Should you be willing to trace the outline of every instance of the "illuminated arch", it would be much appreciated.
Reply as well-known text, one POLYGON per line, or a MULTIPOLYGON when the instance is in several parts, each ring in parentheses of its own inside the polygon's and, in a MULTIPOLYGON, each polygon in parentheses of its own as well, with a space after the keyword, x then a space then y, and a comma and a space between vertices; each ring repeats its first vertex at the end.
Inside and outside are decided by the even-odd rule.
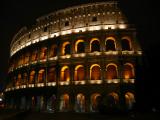
POLYGON ((105 40, 106 51, 115 51, 116 49, 116 45, 115 41, 116 41, 114 37, 107 37, 106 42, 105 40))
POLYGON ((60 101, 60 106, 59 107, 60 111, 61 111, 65 112, 69 110, 69 95, 67 94, 63 94, 62 96, 61 94, 60 101))
POLYGON ((26 72, 23 74, 23 84, 26 84, 28 80, 28 76, 26 72))
POLYGON ((130 37, 126 36, 124 37, 122 37, 121 41, 122 47, 122 51, 126 51, 124 50, 130 51, 132 48, 131 41, 130 37))
POLYGON ((47 55, 47 47, 42 47, 40 51, 40 59, 46 59, 47 55))
POLYGON ((34 51, 32 51, 32 55, 31 60, 34 61, 38 60, 38 51, 36 50, 34 51))
POLYGON ((16 84, 17 86, 21 84, 22 79, 22 75, 20 74, 19 73, 17 79, 16 84))
POLYGON ((129 92, 128 91, 125 95, 125 101, 127 109, 132 109, 135 102, 135 98, 133 93, 129 92))
POLYGON ((82 65, 78 65, 75 67, 74 76, 74 80, 84 80, 85 78, 84 79, 85 75, 84 66, 82 65))
POLYGON ((30 72, 29 84, 33 84, 35 81, 35 71, 34 70, 30 72))
POLYGON ((48 72, 48 82, 55 82, 56 80, 56 72, 55 68, 50 68, 48 72))
POLYGON ((30 54, 28 53, 26 53, 25 56, 24 60, 24 64, 27 64, 29 62, 29 58, 30 54))
POLYGON ((127 63, 125 64, 124 65, 123 74, 123 78, 127 79, 131 79, 134 78, 135 74, 134 71, 134 67, 131 63, 127 63))
POLYGON ((38 83, 43 83, 45 79, 45 71, 46 70, 43 69, 39 70, 38 75, 38 83))
POLYGON ((64 42, 62 46, 62 55, 65 55, 70 54, 70 42, 64 42))
POLYGON ((85 97, 82 93, 78 93, 80 94, 77 94, 76 98, 75 109, 76 112, 85 112, 85 97))
POLYGON ((95 93, 91 95, 91 103, 90 110, 93 112, 97 112, 99 108, 98 109, 100 102, 101 104, 101 95, 99 93, 95 93))
POLYGON ((96 64, 93 64, 90 68, 90 79, 93 80, 100 80, 101 78, 101 70, 100 71, 101 67, 100 69, 100 65, 96 64))
POLYGON ((106 79, 117 79, 118 75, 117 65, 113 63, 111 63, 107 65, 106 68, 106 79))
POLYGON ((92 52, 96 52, 96 51, 100 52, 100 40, 97 38, 92 38, 90 42, 90 51, 92 52))
POLYGON ((84 40, 77 40, 75 44, 75 52, 78 53, 84 53, 85 51, 85 49, 84 40))
POLYGON ((57 56, 57 45, 52 45, 49 52, 49 57, 53 57, 57 56))
POLYGON ((70 81, 70 71, 68 66, 63 66, 61 69, 61 78, 60 76, 61 80, 62 81, 70 81))

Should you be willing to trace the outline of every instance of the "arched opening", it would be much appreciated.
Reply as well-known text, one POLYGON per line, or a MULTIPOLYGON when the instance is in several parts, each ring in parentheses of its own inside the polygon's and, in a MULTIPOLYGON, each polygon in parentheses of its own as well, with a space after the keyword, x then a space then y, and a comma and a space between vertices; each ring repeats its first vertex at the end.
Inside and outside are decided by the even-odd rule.
POLYGON ((121 41, 122 47, 122 51, 130 51, 131 49, 131 43, 130 38, 126 37, 128 38, 124 37, 123 37, 121 41))
POLYGON ((110 63, 112 64, 108 64, 106 68, 106 79, 117 79, 118 74, 117 69, 117 65, 110 63))
POLYGON ((92 112, 98 112, 100 103, 102 102, 101 99, 101 95, 99 93, 95 93, 91 95, 91 108, 90 108, 92 112))
POLYGON ((40 59, 42 60, 47 58, 47 48, 46 47, 42 47, 40 51, 40 59))
POLYGON ((43 83, 45 79, 45 71, 46 70, 43 69, 39 70, 38 75, 38 83, 43 83))
POLYGON ((97 64, 93 64, 90 68, 90 79, 93 80, 100 80, 101 78, 101 73, 100 66, 97 64))
POLYGON ((84 68, 84 66, 83 65, 79 65, 75 67, 74 76, 74 80, 84 80, 85 73, 84 68))
POLYGON ((90 43, 90 51, 93 52, 100 52, 100 43, 98 39, 97 38, 93 38, 90 43))
POLYGON ((35 80, 35 71, 31 71, 30 74, 29 84, 34 84, 35 80))
POLYGON ((85 47, 84 40, 77 40, 75 44, 75 49, 76 53, 85 53, 85 47))
POLYGON ((85 96, 83 94, 79 93, 79 95, 78 93, 76 97, 75 110, 77 112, 85 112, 85 96))
POLYGON ((56 80, 56 72, 55 68, 50 68, 48 72, 48 82, 55 82, 56 80))
POLYGON ((16 82, 16 86, 19 86, 21 83, 22 78, 21 74, 18 74, 17 81, 16 82))
POLYGON ((22 96, 20 102, 20 109, 23 110, 25 109, 26 105, 26 100, 25 96, 22 96))
POLYGON ((128 63, 127 63, 125 64, 124 64, 123 77, 125 79, 130 79, 134 78, 134 68, 132 64, 128 63))
POLYGON ((106 51, 115 51, 116 49, 115 43, 115 39, 110 39, 109 37, 106 41, 105 46, 106 44, 106 51))
POLYGON ((119 97, 117 93, 113 92, 108 94, 107 104, 109 109, 114 110, 118 107, 119 101, 119 97))
POLYGON ((52 112, 54 112, 56 108, 56 97, 53 93, 52 97, 51 95, 47 101, 47 111, 52 112))
POLYGON ((42 96, 37 96, 37 102, 36 106, 38 109, 39 110, 43 110, 44 108, 44 97, 42 96))
POLYGON ((31 99, 31 109, 35 109, 36 105, 36 101, 35 96, 32 96, 31 99))
POLYGON ((129 92, 128 91, 125 95, 125 101, 127 109, 129 110, 133 108, 135 102, 135 98, 133 93, 129 92))
POLYGON ((69 42, 65 42, 64 44, 63 42, 62 49, 62 55, 66 55, 71 54, 71 49, 70 51, 71 47, 70 49, 70 43, 69 42))
POLYGON ((39 60, 38 59, 38 51, 36 50, 32 52, 32 59, 31 57, 32 62, 35 61, 39 60))
POLYGON ((70 71, 68 66, 65 66, 61 68, 61 78, 60 76, 61 80, 62 81, 70 81, 70 71))
POLYGON ((48 56, 53 57, 57 56, 57 45, 52 45, 49 52, 51 54, 48 56))
POLYGON ((27 64, 29 61, 29 55, 30 57, 29 53, 26 53, 25 56, 24 64, 27 64))
POLYGON ((21 55, 19 59, 19 65, 23 65, 24 63, 24 55, 21 55))
POLYGON ((28 78, 26 77, 28 77, 27 73, 24 73, 23 76, 23 80, 22 84, 26 84, 28 80, 28 78))
POLYGON ((61 111, 65 112, 69 110, 69 95, 67 94, 63 94, 60 98, 60 109, 59 107, 60 111, 61 111))

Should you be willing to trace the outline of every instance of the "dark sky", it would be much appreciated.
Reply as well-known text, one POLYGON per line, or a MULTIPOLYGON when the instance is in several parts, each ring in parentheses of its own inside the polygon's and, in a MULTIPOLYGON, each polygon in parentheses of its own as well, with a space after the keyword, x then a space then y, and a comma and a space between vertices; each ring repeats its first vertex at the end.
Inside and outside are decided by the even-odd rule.
MULTIPOLYGON (((157 91, 160 91, 160 88, 158 84, 160 80, 158 76, 159 72, 158 67, 160 67, 160 55, 159 51, 160 44, 158 36, 160 32, 158 28, 159 21, 158 20, 158 10, 158 3, 157 3, 153 0, 152 1, 146 0, 120 0, 119 4, 122 10, 126 15, 129 19, 130 23, 132 23, 136 25, 138 39, 144 51, 144 62, 145 74, 149 75, 145 78, 141 84, 143 84, 142 88, 145 89, 146 93, 143 94, 149 94, 149 97, 160 97, 160 96, 157 95, 157 91)), ((0 53, 1 57, 0 62, 0 87, 3 80, 4 81, 5 81, 7 73, 8 67, 9 49, 9 45, 13 36, 18 30, 24 26, 28 26, 34 24, 36 19, 36 18, 62 8, 79 4, 84 3, 98 1, 106 1, 104 0, 1 0, 0 3, 2 11, 1 9, 0 29, 1 27, 0 34, 0 53)))

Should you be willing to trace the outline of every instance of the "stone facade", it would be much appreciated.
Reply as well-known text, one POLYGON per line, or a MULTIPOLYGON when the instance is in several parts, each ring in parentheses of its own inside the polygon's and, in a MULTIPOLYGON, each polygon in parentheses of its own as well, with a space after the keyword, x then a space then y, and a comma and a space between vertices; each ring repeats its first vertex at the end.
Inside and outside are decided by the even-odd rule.
POLYGON ((11 108, 27 109, 38 110, 57 111, 96 112, 103 106, 107 109, 132 109, 135 102, 135 100, 136 65, 140 63, 136 62, 141 59, 142 52, 136 37, 136 30, 133 25, 128 24, 126 18, 117 6, 117 2, 100 2, 98 3, 91 3, 64 9, 54 12, 42 17, 38 18, 36 25, 30 28, 23 27, 13 38, 11 45, 11 52, 9 74, 9 79, 10 81, 5 91, 6 103, 6 107, 11 108))

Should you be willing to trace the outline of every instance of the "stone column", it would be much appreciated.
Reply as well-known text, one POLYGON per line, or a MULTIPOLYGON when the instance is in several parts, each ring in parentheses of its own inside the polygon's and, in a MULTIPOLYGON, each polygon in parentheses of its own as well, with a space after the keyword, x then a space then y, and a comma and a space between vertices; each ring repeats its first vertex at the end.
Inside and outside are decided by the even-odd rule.
POLYGON ((85 100, 85 112, 90 112, 90 97, 89 93, 86 93, 85 100))
POLYGON ((47 85, 48 77, 48 67, 45 67, 45 78, 44 85, 46 86, 47 85))

